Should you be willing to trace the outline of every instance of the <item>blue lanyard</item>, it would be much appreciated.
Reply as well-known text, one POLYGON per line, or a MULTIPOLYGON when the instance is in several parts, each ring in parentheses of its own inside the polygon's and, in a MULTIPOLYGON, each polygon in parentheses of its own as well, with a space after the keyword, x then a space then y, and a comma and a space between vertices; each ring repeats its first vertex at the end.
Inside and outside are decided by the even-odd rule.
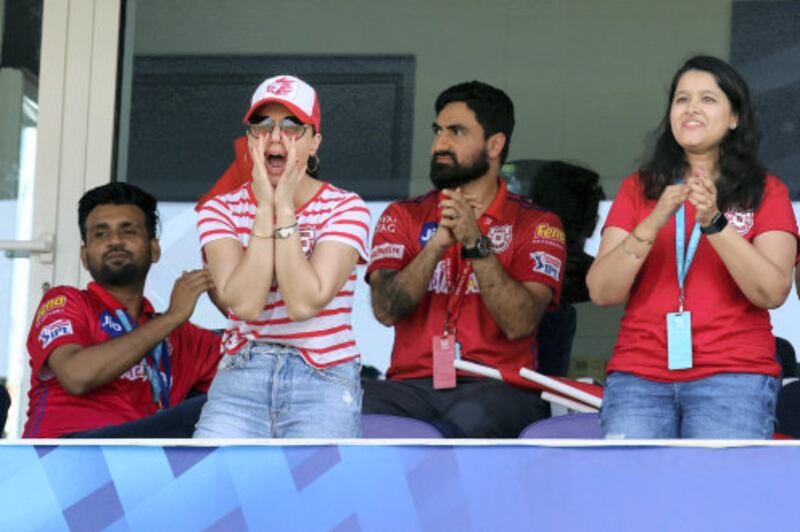
POLYGON ((677 272, 678 282, 680 291, 679 302, 679 312, 683 312, 683 305, 685 298, 685 291, 684 282, 698 246, 701 233, 699 223, 695 223, 688 244, 684 252, 685 234, 685 208, 682 204, 675 215, 676 233, 675 237, 677 272))
MULTIPOLYGON (((145 355, 147 372, 150 383, 154 401, 160 409, 169 408, 169 392, 171 384, 171 369, 170 358, 168 354, 165 355, 164 342, 162 339, 154 348, 151 352, 145 355), (164 374, 163 378, 159 368, 163 361, 164 374)), ((133 330, 131 320, 125 311, 118 308, 115 312, 124 329, 129 333, 133 330)))

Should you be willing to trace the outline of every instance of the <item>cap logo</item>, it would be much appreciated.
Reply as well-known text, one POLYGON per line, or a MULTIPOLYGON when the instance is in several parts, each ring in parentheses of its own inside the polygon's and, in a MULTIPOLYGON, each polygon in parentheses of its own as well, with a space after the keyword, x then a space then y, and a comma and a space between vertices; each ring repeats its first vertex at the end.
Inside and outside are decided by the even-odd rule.
POLYGON ((266 86, 266 93, 284 97, 292 94, 296 89, 296 80, 288 77, 283 77, 275 79, 275 80, 266 86))

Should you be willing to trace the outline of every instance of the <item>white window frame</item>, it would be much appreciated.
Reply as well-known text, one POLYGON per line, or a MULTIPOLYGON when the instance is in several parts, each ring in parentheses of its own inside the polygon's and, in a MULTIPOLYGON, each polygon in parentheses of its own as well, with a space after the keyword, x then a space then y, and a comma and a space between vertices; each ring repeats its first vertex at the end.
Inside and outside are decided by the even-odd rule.
MULTIPOLYGON (((44 0, 39 85, 39 116, 32 235, 54 235, 55 249, 51 262, 32 258, 27 306, 13 310, 26 312, 24 323, 30 324, 44 289, 60 284, 82 286, 88 278, 81 268, 79 254, 81 242, 77 224, 77 201, 86 190, 111 181, 118 70, 121 0, 44 0)), ((30 368, 27 351, 23 347, 10 354, 8 380, 13 402, 6 428, 10 437, 20 436, 26 417, 30 379, 30 368)))

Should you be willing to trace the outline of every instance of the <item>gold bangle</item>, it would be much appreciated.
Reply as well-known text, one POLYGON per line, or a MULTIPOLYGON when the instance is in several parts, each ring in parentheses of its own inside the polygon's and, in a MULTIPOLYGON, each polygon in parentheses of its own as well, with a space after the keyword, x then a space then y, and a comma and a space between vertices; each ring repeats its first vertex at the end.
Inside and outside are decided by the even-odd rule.
POLYGON ((634 239, 635 240, 641 244, 651 246, 654 242, 654 240, 646 240, 641 238, 635 233, 635 229, 633 230, 632 230, 630 234, 634 239))
POLYGON ((269 239, 273 238, 273 234, 262 234, 255 231, 251 230, 251 237, 254 237, 264 239, 269 239))

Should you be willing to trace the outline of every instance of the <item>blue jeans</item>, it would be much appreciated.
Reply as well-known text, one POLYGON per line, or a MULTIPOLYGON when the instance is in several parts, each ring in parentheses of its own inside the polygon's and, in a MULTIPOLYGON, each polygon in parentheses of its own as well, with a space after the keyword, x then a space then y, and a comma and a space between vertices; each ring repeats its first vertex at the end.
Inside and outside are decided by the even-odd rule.
POLYGON ((360 383, 360 362, 356 360, 321 369, 309 366, 295 348, 274 344, 250 342, 233 356, 224 356, 210 389, 194 434, 194 438, 352 438, 358 436, 362 398, 360 383))
POLYGON ((650 381, 624 372, 612 372, 606 382, 601 417, 603 432, 607 439, 639 438, 756 439, 769 439, 773 435, 777 393, 779 386, 778 379, 765 374, 723 373, 692 381, 668 383, 650 381))

